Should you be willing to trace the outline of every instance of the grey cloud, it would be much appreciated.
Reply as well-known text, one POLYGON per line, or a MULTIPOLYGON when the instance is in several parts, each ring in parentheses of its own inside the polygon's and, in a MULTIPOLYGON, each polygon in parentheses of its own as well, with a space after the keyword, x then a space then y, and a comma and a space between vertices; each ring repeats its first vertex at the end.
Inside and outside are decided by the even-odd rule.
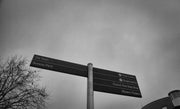
MULTIPOLYGON (((143 105, 148 101, 164 96, 173 88, 178 88, 179 84, 180 46, 180 38, 179 34, 180 24, 180 1, 164 0, 97 0, 18 0, 8 1, 1 1, 0 20, 0 50, 7 51, 15 51, 21 49, 30 54, 35 51, 44 51, 41 52, 52 56, 56 55, 67 59, 70 58, 77 60, 81 63, 81 60, 88 60, 89 57, 100 63, 101 65, 110 66, 109 68, 113 68, 137 75, 140 83, 143 95, 142 102, 143 105)), ((72 96, 73 91, 67 94, 65 90, 58 93, 56 97, 59 98, 54 103, 55 108, 69 109, 74 107, 80 102, 75 102, 79 97, 77 91, 77 96, 72 96)), ((139 104, 137 103, 127 104, 131 98, 128 98, 124 101, 111 98, 109 103, 105 103, 107 100, 102 98, 97 99, 102 101, 103 105, 98 104, 95 106, 105 109, 119 109, 120 107, 124 109, 138 108, 139 104)), ((50 90, 59 90, 62 88, 58 87, 55 89, 50 90)), ((45 81, 49 86, 49 81, 45 81)), ((136 101, 133 98, 132 101, 136 101)), ((84 105, 83 103, 79 105, 84 105)))

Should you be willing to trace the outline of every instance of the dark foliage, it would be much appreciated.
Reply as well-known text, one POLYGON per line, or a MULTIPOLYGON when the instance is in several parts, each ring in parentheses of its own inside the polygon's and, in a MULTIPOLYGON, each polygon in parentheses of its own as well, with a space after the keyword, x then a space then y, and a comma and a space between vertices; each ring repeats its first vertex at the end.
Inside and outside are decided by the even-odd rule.
POLYGON ((1 59, 0 62, 0 105, 0 109, 44 109, 46 105, 46 100, 48 96, 48 95, 46 92, 45 88, 40 88, 37 83, 39 77, 37 73, 38 72, 27 67, 27 60, 25 59, 19 58, 16 56, 15 56, 3 63, 1 59))

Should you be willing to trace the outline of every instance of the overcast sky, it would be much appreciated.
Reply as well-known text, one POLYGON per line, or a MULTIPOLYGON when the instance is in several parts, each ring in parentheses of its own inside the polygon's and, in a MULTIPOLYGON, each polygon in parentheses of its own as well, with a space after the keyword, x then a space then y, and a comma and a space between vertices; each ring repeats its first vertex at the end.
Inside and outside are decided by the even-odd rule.
MULTIPOLYGON (((95 92, 95 109, 139 109, 143 106, 152 101, 167 96, 169 91, 176 89, 180 89, 180 6, 180 0, 0 0, 0 56, 5 57, 12 56, 16 54, 24 56, 31 60, 34 54, 36 54, 58 59, 68 61, 85 65, 91 61, 95 67, 136 75, 142 94, 142 98, 137 98, 99 92, 95 92)), ((47 87, 47 89, 50 94, 50 109, 86 109, 86 93, 87 83, 86 78, 76 76, 62 73, 38 69, 42 77, 40 84, 47 87)))

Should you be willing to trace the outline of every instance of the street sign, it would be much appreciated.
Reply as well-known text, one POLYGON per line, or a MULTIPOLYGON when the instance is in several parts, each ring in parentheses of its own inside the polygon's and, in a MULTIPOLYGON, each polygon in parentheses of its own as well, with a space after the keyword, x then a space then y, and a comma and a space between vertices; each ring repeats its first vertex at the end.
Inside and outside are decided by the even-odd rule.
POLYGON ((82 65, 73 63, 60 60, 50 58, 42 56, 36 55, 35 54, 30 65, 31 66, 44 69, 51 70, 59 72, 71 74, 80 76, 87 77, 87 66, 82 65))
MULTIPOLYGON (((102 69, 93 67, 93 82, 94 91, 106 92, 109 93, 123 95, 137 97, 142 97, 137 81, 136 77, 133 75, 126 74, 112 71, 102 69)), ((36 55, 35 54, 30 65, 31 66, 44 69, 56 71, 60 72, 65 73, 71 74, 79 76, 86 77, 88 76, 87 71, 87 66, 65 61, 54 59, 47 57, 36 55)))
POLYGON ((93 72, 94 74, 94 90, 97 91, 110 93, 124 95, 136 97, 142 97, 141 94, 136 78, 134 75, 130 75, 116 72, 112 71, 104 70, 105 69, 94 68, 93 72))

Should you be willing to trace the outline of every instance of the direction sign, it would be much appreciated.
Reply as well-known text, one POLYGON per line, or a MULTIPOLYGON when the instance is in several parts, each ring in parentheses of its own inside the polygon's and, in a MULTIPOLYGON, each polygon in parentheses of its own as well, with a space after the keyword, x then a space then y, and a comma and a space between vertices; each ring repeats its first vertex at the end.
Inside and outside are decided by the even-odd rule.
POLYGON ((137 81, 135 76, 131 75, 129 75, 121 73, 110 71, 97 68, 94 68, 94 90, 97 91, 105 92, 110 93, 125 95, 137 97, 142 97, 141 94, 137 81), (101 72, 102 71, 104 72, 101 72))
MULTIPOLYGON (((137 81, 136 77, 133 75, 126 74, 112 71, 102 69, 93 67, 93 78, 94 84, 93 82, 94 90, 95 91, 106 92, 108 93, 124 95, 136 97, 142 97, 137 81)), ((54 59, 47 57, 36 55, 35 54, 30 65, 31 66, 44 69, 56 71, 60 72, 65 73, 71 74, 79 76, 86 77, 88 76, 87 71, 87 66, 65 61, 54 59)))
POLYGON ((35 54, 30 65, 31 66, 45 69, 50 70, 57 71, 59 72, 71 74, 80 76, 87 77, 87 66, 82 65, 73 63, 60 60, 50 58, 42 56, 36 55, 35 54))

